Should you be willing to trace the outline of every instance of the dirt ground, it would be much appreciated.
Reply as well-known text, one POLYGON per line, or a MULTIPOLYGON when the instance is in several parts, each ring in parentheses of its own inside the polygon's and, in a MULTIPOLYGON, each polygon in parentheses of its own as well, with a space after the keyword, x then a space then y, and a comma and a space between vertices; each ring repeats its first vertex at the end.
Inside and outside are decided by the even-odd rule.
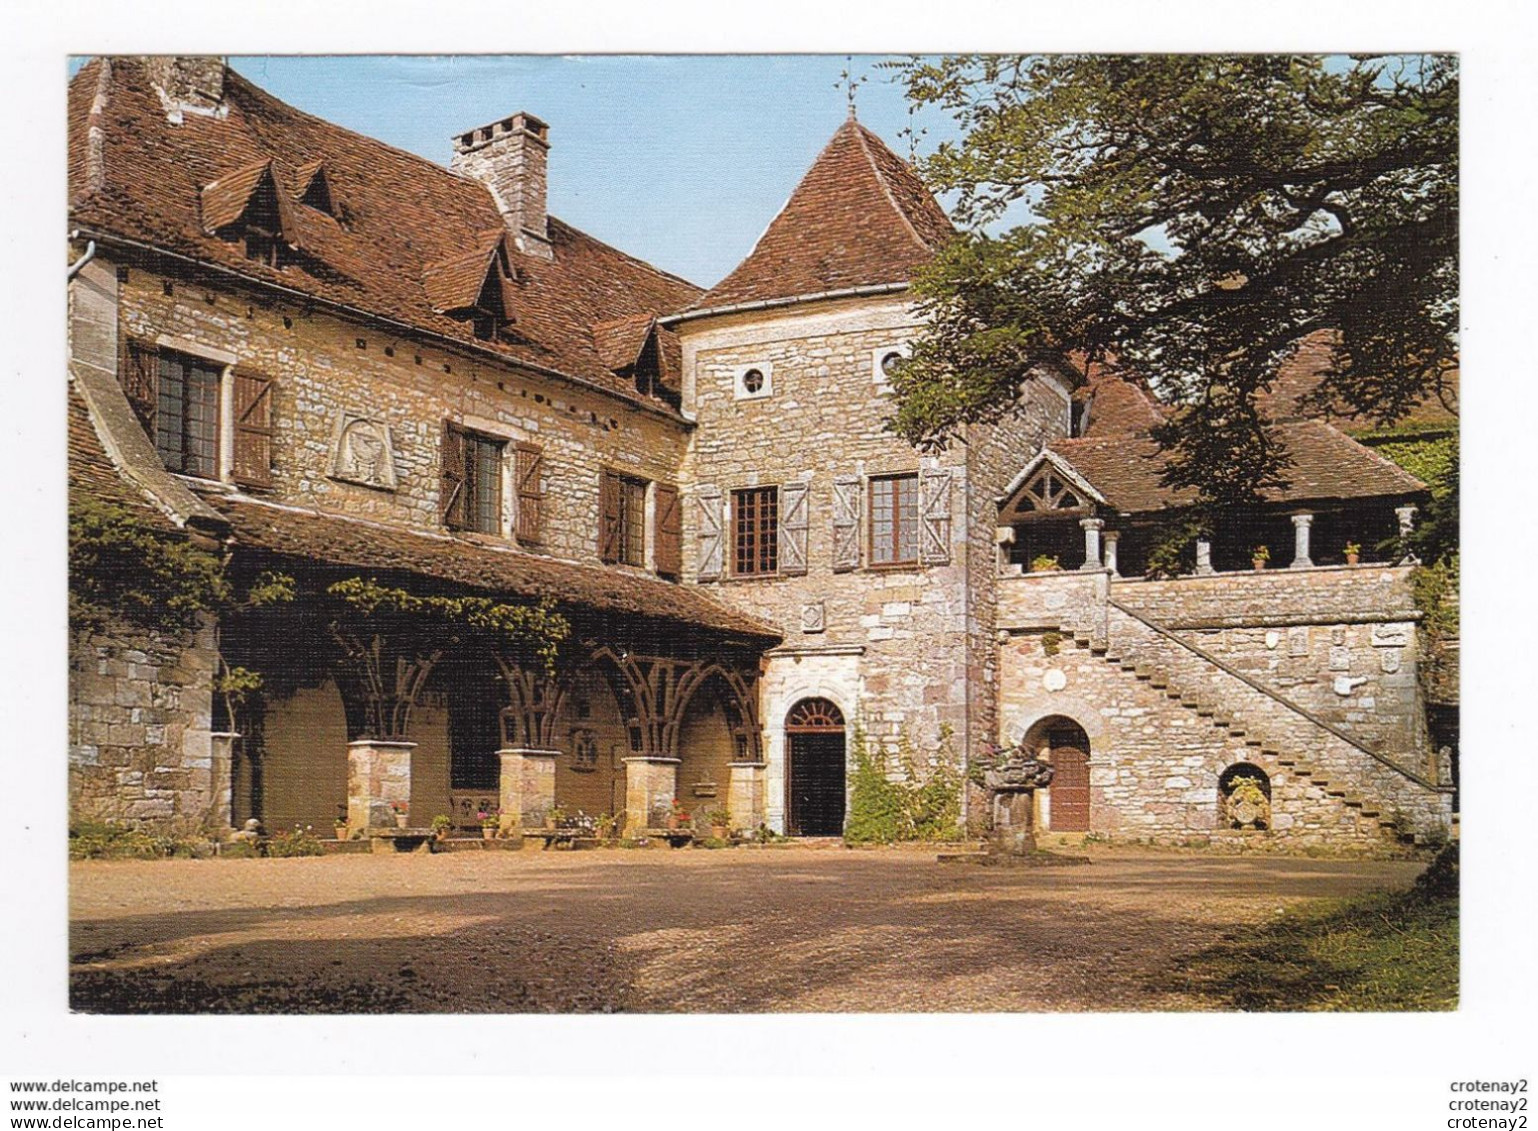
POLYGON ((1092 863, 1076 867, 996 868, 938 863, 930 850, 788 849, 474 852, 285 859, 75 863, 71 867, 71 995, 73 1008, 96 1012, 612 1012, 1061 1011, 1178 1010, 1208 1007, 1156 986, 1182 958, 1302 900, 1408 887, 1423 865, 1407 862, 1092 850, 1092 863))

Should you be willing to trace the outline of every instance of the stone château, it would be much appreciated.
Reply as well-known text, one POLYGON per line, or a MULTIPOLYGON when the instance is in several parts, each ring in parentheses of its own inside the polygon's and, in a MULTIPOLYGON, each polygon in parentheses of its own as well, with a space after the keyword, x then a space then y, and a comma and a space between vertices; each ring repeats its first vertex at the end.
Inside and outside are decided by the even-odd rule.
MULTIPOLYGON (((295 600, 205 617, 189 632, 147 630, 125 614, 72 629, 69 766, 74 815, 146 822, 374 827, 446 813, 463 826, 496 809, 505 828, 539 823, 553 807, 620 816, 630 836, 662 823, 671 807, 730 810, 734 827, 826 836, 843 831, 855 735, 878 757, 917 750, 920 773, 945 758, 960 772, 996 748, 1023 745, 1054 767, 1035 816, 1043 828, 1165 840, 1221 834, 1361 846, 1446 834, 1454 813, 1451 770, 1428 726, 1409 562, 1384 547, 1409 528, 1427 485, 1323 418, 1276 413, 1293 468, 1263 506, 1192 546, 1189 572, 1153 577, 1148 557, 1191 500, 1161 484, 1161 453, 1146 433, 1166 411, 1141 378, 1062 362, 1026 376, 1014 412, 931 453, 891 434, 889 372, 921 331, 908 280, 955 232, 914 171, 853 117, 839 128, 746 259, 708 292, 603 244, 546 212, 549 124, 525 112, 463 132, 445 168, 287 107, 212 57, 93 59, 69 87, 69 450, 72 505, 107 505, 155 535, 219 552, 237 589, 272 571, 295 579, 295 600), (489 633, 459 632, 423 612, 341 609, 334 586, 360 581, 423 597, 478 596, 517 606, 546 602, 571 628, 553 666, 489 633), (235 706, 213 690, 227 665, 260 673, 261 689, 235 706), (1265 819, 1236 820, 1227 799, 1246 777, 1269 798, 1265 819)), ((968 788, 963 816, 976 829, 987 812, 968 788)))

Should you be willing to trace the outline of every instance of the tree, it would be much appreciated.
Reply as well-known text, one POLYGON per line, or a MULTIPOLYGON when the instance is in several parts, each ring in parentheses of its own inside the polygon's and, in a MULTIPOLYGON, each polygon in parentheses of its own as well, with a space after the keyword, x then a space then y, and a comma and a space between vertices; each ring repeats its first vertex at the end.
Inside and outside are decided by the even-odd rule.
POLYGON ((894 64, 911 104, 949 109, 964 131, 922 163, 930 187, 957 194, 954 214, 966 230, 915 283, 930 328, 896 376, 895 430, 916 443, 943 443, 959 426, 1007 414, 1026 373, 1042 363, 1113 361, 1147 378, 1178 411, 1157 434, 1170 456, 1167 482, 1195 488, 1207 505, 1250 502, 1263 487, 1285 483, 1287 452, 1269 433, 1256 401, 1298 339, 1319 329, 1336 332, 1338 345, 1319 395, 1373 420, 1392 422, 1425 396, 1442 395, 1457 355, 1458 73, 1452 57, 1124 56, 958 57, 894 64), (983 231, 1028 204, 1037 220, 992 235, 983 231))

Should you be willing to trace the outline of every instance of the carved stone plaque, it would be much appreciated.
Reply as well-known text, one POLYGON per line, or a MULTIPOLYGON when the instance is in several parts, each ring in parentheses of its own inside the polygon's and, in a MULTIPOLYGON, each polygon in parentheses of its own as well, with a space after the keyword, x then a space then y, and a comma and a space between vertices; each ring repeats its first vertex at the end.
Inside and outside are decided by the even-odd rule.
POLYGON ((1380 669, 1385 673, 1393 673, 1399 671, 1402 661, 1400 648, 1384 648, 1380 650, 1380 669))
POLYGON ((1373 624, 1371 632, 1371 641, 1374 647, 1401 647, 1409 644, 1410 634, 1410 625, 1403 623, 1392 623, 1388 624, 1373 624))
POLYGON ((1042 685, 1049 692, 1059 691, 1066 687, 1067 679, 1065 673, 1059 669, 1054 668, 1045 672, 1042 679, 1042 685))
POLYGON ((1308 655, 1309 645, 1309 629, 1307 625, 1288 627, 1288 654, 1292 657, 1303 657, 1308 655))
POLYGON ((1332 645, 1329 652, 1329 671, 1348 671, 1350 667, 1351 652, 1349 647, 1342 645, 1332 645))
POLYGON ((826 623, 824 602, 819 601, 807 604, 803 606, 801 617, 801 629, 803 633, 813 634, 825 632, 826 623))
POLYGON ((393 450, 388 426, 381 420, 344 413, 339 416, 335 435, 331 477, 337 479, 385 490, 395 490, 398 485, 393 450))

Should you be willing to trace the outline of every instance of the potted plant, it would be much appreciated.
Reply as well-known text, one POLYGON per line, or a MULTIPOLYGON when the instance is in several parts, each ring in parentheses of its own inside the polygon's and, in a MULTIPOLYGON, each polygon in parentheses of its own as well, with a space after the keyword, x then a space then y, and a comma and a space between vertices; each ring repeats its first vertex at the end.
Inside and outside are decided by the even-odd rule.
POLYGON ((1259 571, 1264 570, 1271 556, 1269 549, 1266 545, 1260 545, 1255 547, 1252 553, 1252 563, 1254 570, 1259 571))
POLYGON ((730 831, 731 813, 723 808, 717 808, 706 813, 705 818, 709 825, 712 837, 717 840, 729 839, 730 831))
POLYGON ((483 839, 489 840, 494 839, 498 831, 500 823, 500 810, 480 810, 477 815, 480 821, 483 839))
POLYGON ((393 801, 390 805, 397 828, 403 829, 407 827, 409 808, 407 802, 393 801))
POLYGON ((334 820, 334 834, 336 839, 340 841, 345 841, 349 835, 349 830, 346 816, 339 814, 334 820))
POLYGON ((447 840, 452 828, 453 821, 447 814, 438 814, 433 819, 431 825, 436 839, 440 841, 447 840))
POLYGON ((1041 554, 1032 558, 1029 564, 1030 572, 1053 572, 1060 571, 1061 567, 1058 558, 1054 555, 1041 554))
POLYGON ((692 816, 676 797, 672 802, 667 818, 667 829, 672 830, 678 830, 686 827, 692 822, 692 816))
POLYGON ((552 830, 560 827, 567 817, 566 811, 559 806, 555 806, 546 812, 545 817, 545 827, 552 830))
POLYGON ((617 818, 605 811, 596 818, 595 831, 598 838, 603 841, 610 841, 616 838, 619 823, 617 818))
POLYGON ((1343 550, 1347 565, 1353 565, 1358 564, 1360 552, 1360 544, 1348 541, 1344 545, 1343 550))

